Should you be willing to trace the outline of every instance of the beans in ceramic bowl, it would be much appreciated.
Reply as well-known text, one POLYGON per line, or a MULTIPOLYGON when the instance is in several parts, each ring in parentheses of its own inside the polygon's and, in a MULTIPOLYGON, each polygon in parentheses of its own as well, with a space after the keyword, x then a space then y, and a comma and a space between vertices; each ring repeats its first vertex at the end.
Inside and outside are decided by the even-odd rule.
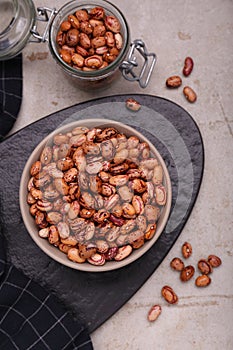
POLYGON ((60 128, 47 137, 33 152, 26 165, 22 176, 20 188, 20 203, 22 215, 27 229, 40 248, 53 258, 65 265, 85 271, 103 271, 115 269, 126 265, 137 259, 152 246, 161 234, 169 216, 171 201, 171 186, 168 171, 162 158, 156 149, 144 136, 134 129, 124 124, 113 121, 101 119, 90 119, 69 124, 60 128))

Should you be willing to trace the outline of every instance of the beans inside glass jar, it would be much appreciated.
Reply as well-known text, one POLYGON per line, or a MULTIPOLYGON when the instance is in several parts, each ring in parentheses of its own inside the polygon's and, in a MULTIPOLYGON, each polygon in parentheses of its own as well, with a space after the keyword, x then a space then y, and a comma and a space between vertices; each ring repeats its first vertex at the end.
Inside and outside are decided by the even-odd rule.
POLYGON ((65 63, 76 69, 86 71, 98 70, 106 67, 116 59, 120 52, 123 46, 123 38, 121 32, 121 24, 117 17, 106 14, 104 8, 100 7, 94 7, 88 10, 86 9, 81 9, 67 16, 67 17, 60 25, 57 35, 56 40, 58 47, 59 54, 65 63))

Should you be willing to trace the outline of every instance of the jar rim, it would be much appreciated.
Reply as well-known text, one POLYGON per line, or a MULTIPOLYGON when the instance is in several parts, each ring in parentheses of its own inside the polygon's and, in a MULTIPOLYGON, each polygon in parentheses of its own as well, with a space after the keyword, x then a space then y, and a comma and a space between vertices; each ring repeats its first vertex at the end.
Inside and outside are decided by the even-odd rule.
POLYGON ((12 13, 12 18, 8 24, 0 33, 0 38, 6 35, 11 29, 14 24, 16 19, 18 15, 19 9, 19 4, 17 0, 12 0, 13 4, 12 13))
POLYGON ((78 76, 83 79, 95 78, 100 76, 103 78, 117 69, 120 62, 121 62, 125 55, 130 43, 130 34, 129 27, 127 21, 125 17, 119 8, 110 2, 106 0, 71 0, 60 8, 54 18, 49 30, 49 44, 50 50, 52 54, 57 61, 69 74, 73 75, 78 76), (119 54, 116 59, 107 66, 103 68, 98 70, 88 71, 79 70, 72 67, 63 60, 60 56, 58 52, 57 45, 55 40, 57 32, 54 25, 58 19, 62 12, 64 12, 64 14, 59 22, 60 24, 63 19, 73 11, 77 11, 79 9, 90 7, 92 8, 94 6, 101 6, 107 11, 118 17, 123 25, 123 29, 125 36, 124 44, 119 54))
POLYGON ((31 35, 31 31, 30 31, 32 27, 35 22, 36 17, 36 13, 34 3, 30 0, 20 2, 16 0, 13 0, 14 14, 12 19, 9 24, 0 34, 0 60, 4 60, 13 58, 21 52, 27 44, 28 40, 31 35), (21 14, 23 10, 23 15, 21 14))

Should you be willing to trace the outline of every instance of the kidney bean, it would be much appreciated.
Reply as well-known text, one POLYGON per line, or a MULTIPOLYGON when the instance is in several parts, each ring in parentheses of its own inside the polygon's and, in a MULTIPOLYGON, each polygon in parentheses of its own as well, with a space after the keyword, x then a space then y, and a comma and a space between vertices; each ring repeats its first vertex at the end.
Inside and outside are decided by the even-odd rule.
POLYGON ((204 287, 208 286, 211 282, 211 278, 208 275, 204 274, 202 275, 197 277, 195 281, 196 286, 199 287, 204 287))
POLYGON ((132 98, 128 98, 126 101, 126 107, 131 110, 136 112, 137 111, 141 108, 141 106, 139 102, 132 98))
POLYGON ((120 261, 124 259, 129 256, 132 252, 133 249, 131 245, 126 245, 124 246, 119 248, 117 253, 115 257, 114 258, 115 261, 120 261))
POLYGON ((66 35, 66 44, 69 46, 73 47, 77 45, 79 41, 79 31, 75 28, 73 28, 69 30, 66 35))
POLYGON ((84 21, 88 21, 89 17, 88 11, 84 9, 80 10, 77 10, 75 13, 75 15, 80 22, 84 21))
POLYGON ((192 254, 192 247, 190 243, 188 242, 184 242, 181 249, 182 250, 182 254, 185 259, 189 258, 192 254))
POLYGON ((180 258, 176 257, 175 258, 174 257, 170 263, 171 268, 172 268, 177 271, 181 271, 183 270, 185 266, 183 262, 180 258))
MULTIPOLYGON (((80 25, 80 23, 77 17, 73 15, 68 15, 68 20, 71 24, 72 27, 76 29, 79 29, 80 25)), ((62 27, 63 22, 61 25, 62 27)))
POLYGON ((105 259, 103 255, 104 254, 100 254, 96 253, 95 254, 91 256, 91 257, 87 259, 89 263, 93 265, 100 266, 104 265, 106 260, 105 259))
POLYGON ((90 12, 90 16, 95 19, 99 20, 104 18, 105 16, 105 12, 103 8, 101 7, 95 7, 91 9, 90 12))
POLYGON ((196 93, 195 92, 191 87, 187 86, 185 86, 183 90, 183 93, 186 98, 190 103, 194 103, 196 101, 197 97, 196 93))
POLYGON ((208 257, 208 261, 210 265, 214 268, 219 267, 222 263, 221 259, 217 256, 215 255, 209 255, 208 257))
POLYGON ((212 266, 211 265, 207 260, 203 259, 202 259, 198 261, 198 268, 201 272, 203 274, 208 274, 212 272, 213 270, 212 266))
POLYGON ((171 287, 167 285, 162 288, 161 293, 164 299, 170 304, 174 304, 178 303, 178 297, 174 291, 171 287))
POLYGON ((181 80, 180 76, 175 75, 170 77, 166 80, 166 86, 169 88, 179 88, 177 87, 181 86, 182 82, 182 78, 181 80))
POLYGON ((116 17, 112 16, 106 16, 105 19, 105 23, 107 30, 109 30, 113 32, 114 33, 119 33, 121 28, 121 25, 119 21, 116 17))
POLYGON ((183 71, 183 75, 187 77, 188 76, 190 75, 193 69, 194 63, 192 58, 190 57, 186 57, 184 63, 183 71))
POLYGON ((68 258, 73 261, 79 263, 83 263, 87 260, 86 259, 80 256, 79 251, 77 248, 70 248, 68 251, 68 258))
POLYGON ((185 269, 181 270, 180 277, 180 278, 182 282, 186 282, 190 280, 193 276, 195 272, 194 266, 190 265, 183 268, 185 269))
POLYGON ((153 305, 150 309, 148 313, 148 316, 147 317, 150 322, 153 322, 158 319, 158 318, 162 311, 162 309, 160 305, 153 305))

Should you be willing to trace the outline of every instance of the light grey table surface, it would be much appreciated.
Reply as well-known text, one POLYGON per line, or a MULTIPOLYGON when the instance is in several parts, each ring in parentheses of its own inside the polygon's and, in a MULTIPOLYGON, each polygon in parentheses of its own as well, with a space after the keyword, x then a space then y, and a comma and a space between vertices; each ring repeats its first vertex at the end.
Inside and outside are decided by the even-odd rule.
MULTIPOLYGON (((138 292, 113 316, 91 335, 95 350, 176 350, 180 349, 197 350, 233 350, 232 326, 233 322, 233 279, 232 258, 233 252, 232 223, 233 213, 232 209, 233 189, 232 177, 233 169, 233 119, 232 115, 233 99, 233 0, 158 0, 130 1, 116 0, 112 2, 119 7, 125 15, 130 26, 132 39, 140 38, 145 41, 149 51, 156 52, 158 59, 150 83, 146 89, 141 89, 137 83, 128 83, 122 77, 106 91, 83 92, 61 73, 50 54, 47 44, 28 44, 23 53, 23 99, 21 109, 12 133, 45 116, 66 107, 94 98, 110 95, 128 93, 144 93, 167 98, 182 106, 191 114, 199 127, 203 137, 205 150, 205 165, 203 181, 198 198, 192 213, 178 240, 160 266, 138 292), (170 269, 169 264, 172 258, 181 255, 180 248, 184 241, 190 241, 193 247, 193 254, 189 262, 195 265, 198 259, 205 257, 212 253, 221 257, 223 264, 213 272, 211 285, 201 290, 192 283, 182 284, 176 274, 170 269), (185 56, 192 56, 195 63, 194 72, 184 81, 194 88, 198 96, 196 103, 192 104, 188 103, 182 93, 182 88, 175 90, 168 90, 164 84, 168 76, 180 74, 185 56), (179 305, 168 305, 161 297, 161 287, 167 284, 173 286, 179 297, 179 305), (155 323, 148 323, 147 313, 152 304, 161 304, 162 314, 155 323)), ((62 0, 35 0, 35 6, 61 7, 66 2, 62 0)))

